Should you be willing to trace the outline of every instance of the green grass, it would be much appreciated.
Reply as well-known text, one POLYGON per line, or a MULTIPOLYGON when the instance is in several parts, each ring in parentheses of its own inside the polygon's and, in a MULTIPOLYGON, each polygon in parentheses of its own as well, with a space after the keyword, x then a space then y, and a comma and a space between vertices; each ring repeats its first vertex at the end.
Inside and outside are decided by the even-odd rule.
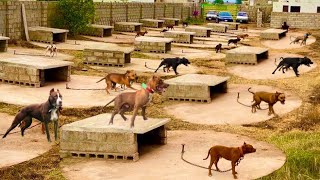
POLYGON ((273 180, 286 179, 290 180, 313 179, 320 179, 320 132, 291 131, 286 133, 274 135, 267 140, 271 143, 274 144, 282 150, 283 150, 287 157, 287 161, 283 167, 271 174, 267 176, 259 179, 268 180, 273 180))
POLYGON ((200 16, 196 18, 192 17, 187 18, 185 21, 188 22, 189 25, 202 25, 206 22, 204 18, 201 18, 200 16))

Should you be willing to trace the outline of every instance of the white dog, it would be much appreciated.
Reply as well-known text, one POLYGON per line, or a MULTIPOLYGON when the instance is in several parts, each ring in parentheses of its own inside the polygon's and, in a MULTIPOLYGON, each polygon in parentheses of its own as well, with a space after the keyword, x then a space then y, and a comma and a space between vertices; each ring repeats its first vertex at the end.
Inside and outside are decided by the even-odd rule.
POLYGON ((57 55, 57 51, 58 51, 56 46, 54 44, 48 45, 46 48, 45 57, 49 51, 49 56, 53 57, 55 53, 56 57, 57 55))

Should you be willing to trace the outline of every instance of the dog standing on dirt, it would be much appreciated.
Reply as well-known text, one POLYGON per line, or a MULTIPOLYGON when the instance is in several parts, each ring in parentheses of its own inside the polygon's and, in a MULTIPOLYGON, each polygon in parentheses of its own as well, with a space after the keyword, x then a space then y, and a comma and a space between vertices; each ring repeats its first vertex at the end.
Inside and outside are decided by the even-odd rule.
POLYGON ((130 92, 122 93, 118 95, 111 101, 104 106, 106 106, 115 101, 114 110, 112 113, 111 118, 109 122, 109 125, 114 123, 113 122, 114 116, 119 113, 124 120, 126 121, 127 119, 124 115, 125 111, 126 112, 134 111, 131 119, 131 123, 130 127, 133 128, 134 124, 135 118, 140 108, 142 109, 142 113, 141 113, 144 120, 147 120, 147 117, 145 115, 146 106, 152 101, 152 95, 153 93, 157 93, 161 94, 169 85, 165 83, 164 82, 161 78, 162 77, 158 76, 155 75, 148 81, 146 89, 142 89, 135 92, 130 92))
POLYGON ((183 27, 188 27, 188 22, 183 21, 182 24, 183 27))
POLYGON ((268 103, 269 109, 268 115, 274 114, 276 116, 278 115, 274 112, 273 105, 275 104, 279 101, 282 103, 280 104, 285 104, 285 94, 280 92, 272 93, 262 91, 256 92, 254 92, 250 91, 251 87, 247 89, 249 90, 248 91, 253 94, 253 101, 251 102, 255 102, 251 105, 252 107, 252 113, 255 113, 257 108, 260 109, 261 109, 260 105, 261 101, 268 103))
POLYGON ((182 58, 177 57, 175 58, 163 58, 160 64, 156 70, 155 69, 155 74, 161 66, 165 66, 163 67, 163 71, 166 72, 166 68, 168 73, 171 66, 172 67, 176 75, 180 74, 177 71, 177 67, 181 64, 185 64, 183 65, 188 66, 188 64, 190 64, 189 60, 184 57, 182 58))
POLYGON ((314 63, 308 58, 306 57, 301 58, 299 57, 291 57, 283 58, 281 56, 280 60, 282 58, 282 62, 281 60, 279 64, 278 64, 276 68, 272 73, 273 74, 275 73, 277 69, 281 70, 282 68, 282 72, 285 73, 284 69, 285 70, 290 69, 288 68, 292 67, 295 73, 296 77, 300 76, 299 75, 298 68, 300 65, 305 65, 309 67, 311 66, 309 65, 314 63))
POLYGON ((214 146, 209 149, 207 157, 204 159, 203 160, 209 159, 208 158, 210 154, 211 157, 209 167, 208 166, 209 171, 208 176, 212 176, 211 169, 213 164, 215 164, 216 170, 219 171, 220 171, 217 164, 218 164, 220 158, 223 158, 227 160, 231 161, 232 169, 232 173, 234 178, 237 179, 235 168, 237 162, 240 162, 240 159, 244 157, 245 154, 252 153, 256 152, 256 150, 252 145, 244 143, 241 147, 233 147, 219 146, 221 145, 214 146))
POLYGON ((302 36, 300 36, 296 37, 292 42, 291 40, 290 44, 294 43, 293 44, 299 43, 301 40, 300 47, 302 45, 306 45, 306 41, 311 34, 312 33, 307 33, 302 36))
POLYGON ((169 31, 170 29, 173 30, 174 29, 174 25, 166 25, 166 27, 169 31))
POLYGON ((237 35, 237 38, 242 39, 240 38, 245 39, 247 37, 249 37, 249 35, 247 34, 241 34, 237 35))
POLYGON ((233 43, 234 44, 237 46, 237 43, 241 40, 238 36, 236 39, 229 39, 228 42, 228 47, 229 45, 229 44, 233 43))
POLYGON ((138 32, 137 30, 136 35, 135 37, 143 36, 148 33, 146 29, 144 32, 138 32))
POLYGON ((62 108, 62 96, 58 89, 56 92, 54 89, 51 89, 49 93, 49 97, 47 101, 45 103, 39 104, 33 104, 25 107, 21 109, 17 115, 15 117, 11 125, 4 135, 3 138, 5 138, 10 132, 12 130, 17 126, 23 121, 25 121, 25 125, 21 127, 21 135, 24 136, 24 131, 30 126, 32 122, 32 118, 34 118, 44 123, 48 142, 51 142, 48 125, 50 121, 54 123, 54 130, 55 140, 57 140, 58 134, 58 123, 59 113, 58 113, 62 108))
POLYGON ((169 31, 166 29, 164 29, 159 32, 162 33, 169 31))
POLYGON ((50 46, 49 44, 46 48, 45 56, 47 56, 48 51, 49 52, 49 56, 53 57, 55 54, 57 57, 57 50, 58 52, 56 45, 52 44, 50 46))
POLYGON ((110 94, 109 89, 115 89, 116 92, 116 84, 125 85, 125 86, 134 90, 137 90, 131 86, 131 84, 132 82, 137 80, 138 78, 135 71, 133 70, 127 70, 126 73, 122 74, 116 73, 111 73, 106 76, 95 83, 98 83, 105 79, 106 85, 107 83, 106 91, 109 95, 110 94))
POLYGON ((219 51, 221 54, 222 44, 220 42, 218 45, 216 45, 215 49, 217 54, 219 51))

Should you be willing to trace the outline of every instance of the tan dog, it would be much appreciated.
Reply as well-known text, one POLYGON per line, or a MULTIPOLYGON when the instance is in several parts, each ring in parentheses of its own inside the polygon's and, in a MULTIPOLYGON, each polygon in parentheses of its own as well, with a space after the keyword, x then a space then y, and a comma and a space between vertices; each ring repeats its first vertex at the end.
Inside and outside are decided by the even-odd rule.
POLYGON ((136 32, 136 36, 135 37, 143 36, 148 33, 146 30, 143 32, 136 32))
POLYGON ((219 160, 221 157, 227 160, 231 161, 232 169, 232 173, 234 178, 237 179, 235 168, 236 164, 239 160, 240 158, 244 157, 245 154, 256 152, 256 150, 252 145, 244 143, 241 147, 231 147, 219 146, 219 145, 211 147, 208 152, 208 154, 207 156, 204 160, 208 159, 209 155, 211 156, 209 167, 208 166, 209 171, 208 176, 212 176, 211 169, 214 162, 217 171, 220 171, 217 165, 219 160))
POLYGON ((292 44, 299 43, 301 40, 301 44, 299 45, 304 45, 302 44, 306 45, 306 41, 311 34, 312 33, 307 33, 302 36, 300 36, 296 37, 293 41, 292 40, 290 44, 291 44, 294 43, 292 44))
POLYGON ((248 31, 248 27, 246 26, 242 26, 238 27, 243 30, 241 31, 248 31))
POLYGON ((131 82, 136 81, 138 78, 134 70, 127 70, 125 74, 113 73, 111 73, 106 76, 95 83, 98 83, 105 79, 106 84, 107 84, 106 90, 108 94, 110 94, 108 90, 111 89, 115 89, 116 92, 116 85, 117 83, 121 85, 125 85, 125 86, 130 88, 136 90, 135 88, 131 87, 131 82))
POLYGON ((145 115, 145 112, 147 104, 152 101, 152 94, 155 92, 161 94, 169 85, 163 82, 163 80, 159 77, 161 76, 156 76, 154 75, 149 81, 147 84, 147 88, 146 89, 142 89, 135 92, 130 92, 122 93, 118 95, 111 101, 104 106, 106 106, 113 102, 114 101, 115 103, 113 112, 110 119, 109 124, 113 124, 113 120, 115 115, 119 113, 124 120, 126 121, 127 119, 124 115, 125 111, 126 112, 134 111, 131 119, 131 123, 130 127, 133 128, 136 115, 137 115, 139 109, 142 108, 142 115, 144 120, 148 120, 147 119, 145 115))
POLYGON ((236 38, 238 38, 241 39, 239 38, 246 39, 244 38, 248 37, 250 36, 247 34, 240 34, 236 36, 238 37, 236 38))
POLYGON ((269 110, 268 115, 274 114, 276 117, 277 115, 274 111, 273 106, 276 102, 280 101, 283 104, 285 104, 285 95, 284 93, 276 92, 277 93, 262 92, 264 91, 256 92, 255 93, 249 90, 252 88, 248 88, 248 91, 253 94, 253 100, 254 104, 252 104, 252 113, 254 113, 256 112, 256 108, 261 109, 260 105, 261 101, 267 102, 269 106, 269 110))

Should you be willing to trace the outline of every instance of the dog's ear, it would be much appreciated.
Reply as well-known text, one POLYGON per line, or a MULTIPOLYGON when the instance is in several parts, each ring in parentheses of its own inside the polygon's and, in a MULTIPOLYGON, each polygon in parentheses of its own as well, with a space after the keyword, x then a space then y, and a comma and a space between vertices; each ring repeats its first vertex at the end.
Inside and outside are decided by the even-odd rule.
POLYGON ((246 145, 246 143, 245 141, 243 145, 246 145))
POLYGON ((49 95, 52 95, 50 94, 54 92, 54 88, 53 87, 50 91, 49 95))

